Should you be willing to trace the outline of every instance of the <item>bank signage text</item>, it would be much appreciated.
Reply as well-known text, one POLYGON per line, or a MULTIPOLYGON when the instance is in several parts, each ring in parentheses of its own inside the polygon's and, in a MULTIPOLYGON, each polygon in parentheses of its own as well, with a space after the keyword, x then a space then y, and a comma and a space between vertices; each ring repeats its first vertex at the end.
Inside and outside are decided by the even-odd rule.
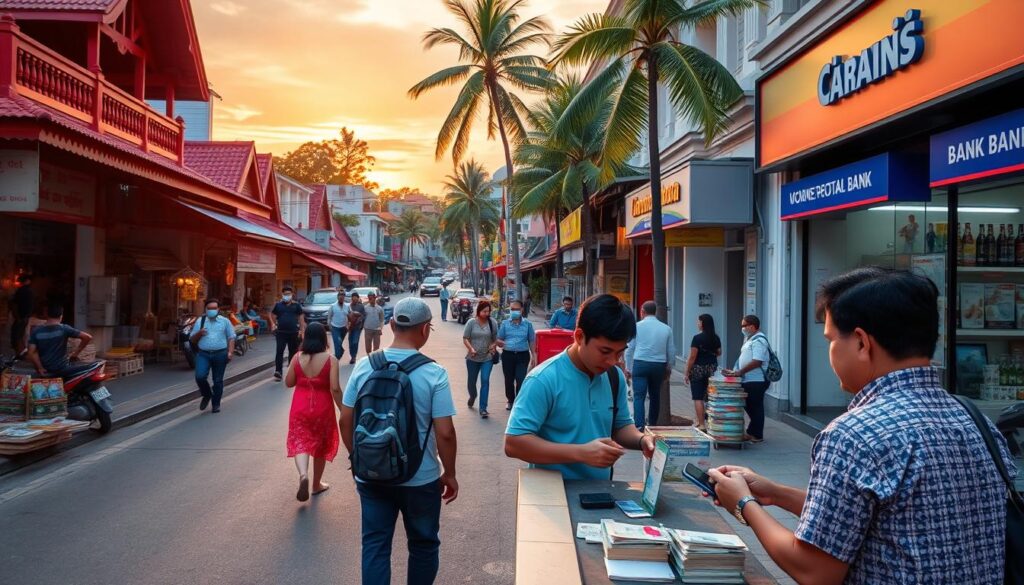
POLYGON ((930 150, 930 186, 936 187, 1020 170, 1024 170, 1024 108, 932 136, 930 150))

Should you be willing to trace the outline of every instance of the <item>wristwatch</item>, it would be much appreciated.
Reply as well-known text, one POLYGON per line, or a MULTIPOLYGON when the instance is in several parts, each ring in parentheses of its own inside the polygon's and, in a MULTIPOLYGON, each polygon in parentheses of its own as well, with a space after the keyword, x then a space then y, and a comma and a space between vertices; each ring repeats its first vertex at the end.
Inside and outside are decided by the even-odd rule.
POLYGON ((753 495, 747 495, 739 500, 733 513, 737 520, 744 525, 748 524, 742 513, 745 506, 750 502, 754 502, 760 505, 760 502, 753 495))

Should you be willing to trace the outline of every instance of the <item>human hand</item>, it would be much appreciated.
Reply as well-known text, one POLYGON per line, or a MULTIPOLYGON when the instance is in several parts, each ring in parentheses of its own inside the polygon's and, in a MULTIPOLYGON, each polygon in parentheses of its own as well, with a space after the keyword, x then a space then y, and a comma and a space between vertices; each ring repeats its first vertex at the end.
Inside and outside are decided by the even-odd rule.
POLYGON ((658 438, 657 436, 645 435, 641 438, 640 445, 641 449, 645 458, 651 459, 653 456, 658 438))
POLYGON ((631 380, 632 376, 630 371, 628 370, 623 370, 627 383, 631 382, 631 380))
POLYGON ((232 349, 228 351, 227 356, 227 361, 230 362, 233 358, 234 357, 234 353, 233 349, 232 349))
POLYGON ((599 438, 582 445, 580 445, 581 450, 580 455, 580 462, 594 467, 605 468, 612 466, 625 452, 621 445, 609 438, 599 438))
POLYGON ((446 505, 451 503, 458 497, 459 485, 454 475, 443 474, 440 479, 442 487, 442 494, 441 496, 446 505))
POLYGON ((739 500, 748 495, 752 495, 749 487, 742 473, 738 471, 733 471, 724 473, 718 469, 713 468, 708 470, 708 475, 714 484, 715 490, 715 503, 719 505, 730 512, 734 511, 739 500))
POLYGON ((780 485, 754 472, 750 469, 742 466, 725 465, 714 469, 720 472, 727 475, 731 473, 737 473, 742 475, 752 495, 756 497, 762 505, 766 506, 775 505, 780 485))

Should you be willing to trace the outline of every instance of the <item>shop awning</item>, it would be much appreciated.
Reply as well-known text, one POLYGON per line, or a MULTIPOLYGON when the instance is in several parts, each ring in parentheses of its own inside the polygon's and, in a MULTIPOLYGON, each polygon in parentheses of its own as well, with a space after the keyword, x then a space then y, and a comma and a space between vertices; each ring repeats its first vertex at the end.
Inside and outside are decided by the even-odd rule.
POLYGON ((150 272, 163 271, 176 271, 186 266, 176 257, 166 250, 153 248, 129 247, 122 246, 116 248, 117 252, 131 258, 136 266, 141 270, 150 272))
POLYGON ((504 278, 507 273, 507 265, 503 262, 486 268, 485 267, 484 271, 493 273, 499 278, 504 278))
POLYGON ((215 211, 180 201, 176 201, 181 205, 191 210, 199 213, 230 228, 234 231, 243 235, 270 241, 279 244, 286 244, 290 246, 294 245, 293 241, 266 228, 240 218, 215 211))
POLYGON ((316 263, 330 270, 338 272, 349 278, 356 279, 364 278, 368 276, 364 273, 349 267, 336 260, 313 254, 302 253, 303 256, 316 263))

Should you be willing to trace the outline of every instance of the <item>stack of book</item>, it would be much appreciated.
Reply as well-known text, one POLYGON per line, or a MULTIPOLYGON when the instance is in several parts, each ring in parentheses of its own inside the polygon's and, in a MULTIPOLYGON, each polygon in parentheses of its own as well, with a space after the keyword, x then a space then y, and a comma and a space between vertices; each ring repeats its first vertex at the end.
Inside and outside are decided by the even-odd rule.
POLYGON ((672 538, 671 553, 672 563, 684 583, 731 584, 744 584, 743 571, 746 557, 747 547, 737 535, 699 532, 683 530, 669 530, 672 538))
POLYGON ((742 442, 744 431, 744 408, 746 395, 738 378, 716 376, 710 379, 706 406, 708 419, 707 432, 717 442, 737 443, 742 442))
POLYGON ((604 518, 601 523, 601 534, 608 579, 658 583, 676 581, 675 576, 668 562, 669 552, 672 537, 667 529, 662 527, 631 525, 604 518))

